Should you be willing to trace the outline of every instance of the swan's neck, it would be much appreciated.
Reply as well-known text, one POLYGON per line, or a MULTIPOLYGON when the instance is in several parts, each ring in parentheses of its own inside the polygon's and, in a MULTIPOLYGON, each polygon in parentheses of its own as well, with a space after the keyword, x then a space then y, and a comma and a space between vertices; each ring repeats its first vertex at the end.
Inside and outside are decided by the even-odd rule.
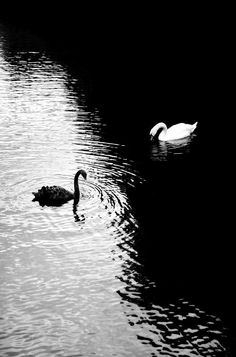
POLYGON ((80 173, 80 171, 78 171, 75 176, 74 179, 74 198, 77 200, 81 199, 80 198, 80 192, 78 180, 80 173))
POLYGON ((167 125, 166 127, 165 123, 161 122, 160 124, 159 122, 159 127, 157 128, 157 132, 160 128, 161 130, 161 131, 158 137, 159 139, 161 135, 162 136, 165 136, 167 131, 167 125))
POLYGON ((162 136, 166 134, 167 130, 167 125, 166 127, 165 123, 161 122, 157 124, 156 124, 151 131, 152 136, 155 136, 160 129, 161 129, 161 133, 160 131, 158 138, 159 138, 161 134, 162 136))
POLYGON ((84 170, 80 169, 75 175, 74 180, 74 199, 78 204, 80 197, 80 192, 78 180, 80 174, 82 175, 85 180, 86 180, 87 176, 87 174, 84 170))

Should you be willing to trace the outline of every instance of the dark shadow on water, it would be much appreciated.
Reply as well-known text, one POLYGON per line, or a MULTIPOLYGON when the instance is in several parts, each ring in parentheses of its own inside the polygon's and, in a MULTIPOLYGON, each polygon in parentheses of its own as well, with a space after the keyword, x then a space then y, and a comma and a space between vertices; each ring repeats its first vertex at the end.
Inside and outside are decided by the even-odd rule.
POLYGON ((156 161, 156 160, 161 161, 165 161, 176 157, 177 156, 185 155, 191 152, 192 147, 194 138, 197 134, 194 134, 190 136, 185 138, 173 141, 168 142, 156 140, 153 140, 151 144, 151 151, 150 156, 151 160, 156 161))

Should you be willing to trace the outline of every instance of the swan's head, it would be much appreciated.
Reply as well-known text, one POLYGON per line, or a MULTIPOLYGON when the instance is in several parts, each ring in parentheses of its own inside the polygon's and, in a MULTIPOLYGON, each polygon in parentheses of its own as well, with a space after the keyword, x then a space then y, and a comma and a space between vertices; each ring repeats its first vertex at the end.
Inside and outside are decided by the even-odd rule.
POLYGON ((149 137, 150 135, 150 140, 153 141, 155 134, 153 134, 150 130, 149 137))
POLYGON ((152 141, 154 138, 156 134, 158 129, 156 128, 156 124, 150 131, 149 136, 150 134, 150 140, 152 141))
POLYGON ((86 181, 87 178, 87 174, 85 170, 81 169, 80 168, 79 172, 86 181))

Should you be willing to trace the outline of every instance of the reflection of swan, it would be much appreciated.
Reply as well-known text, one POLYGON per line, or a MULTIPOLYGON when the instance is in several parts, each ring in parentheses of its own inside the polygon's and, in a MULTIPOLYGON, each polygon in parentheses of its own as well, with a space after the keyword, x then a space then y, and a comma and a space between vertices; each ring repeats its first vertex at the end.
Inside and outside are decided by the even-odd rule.
POLYGON ((176 140, 170 141, 161 141, 155 142, 155 144, 151 146, 151 159, 154 161, 158 160, 159 161, 165 161, 172 157, 174 155, 184 155, 190 151, 190 149, 191 137, 189 136, 184 138, 176 140))
POLYGON ((59 205, 64 203, 72 199, 74 199, 76 203, 78 203, 80 198, 80 193, 78 181, 79 175, 81 174, 85 180, 87 178, 87 174, 84 170, 80 169, 75 175, 74 180, 74 193, 67 190, 60 186, 44 186, 36 192, 32 192, 35 197, 32 201, 39 201, 40 203, 44 203, 48 205, 59 205))
POLYGON ((181 123, 174 125, 167 129, 167 126, 162 122, 160 122, 153 127, 150 132, 151 140, 152 140, 157 133, 158 130, 161 129, 161 131, 158 137, 159 140, 164 141, 169 141, 176 140, 187 137, 196 129, 197 123, 197 122, 193 124, 189 124, 181 123))

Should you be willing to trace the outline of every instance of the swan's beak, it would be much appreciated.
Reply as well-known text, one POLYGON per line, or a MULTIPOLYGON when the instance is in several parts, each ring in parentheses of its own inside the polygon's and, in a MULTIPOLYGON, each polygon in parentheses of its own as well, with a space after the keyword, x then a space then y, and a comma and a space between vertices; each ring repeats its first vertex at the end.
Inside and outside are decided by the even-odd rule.
POLYGON ((150 140, 153 141, 154 137, 151 133, 150 136, 150 140))

